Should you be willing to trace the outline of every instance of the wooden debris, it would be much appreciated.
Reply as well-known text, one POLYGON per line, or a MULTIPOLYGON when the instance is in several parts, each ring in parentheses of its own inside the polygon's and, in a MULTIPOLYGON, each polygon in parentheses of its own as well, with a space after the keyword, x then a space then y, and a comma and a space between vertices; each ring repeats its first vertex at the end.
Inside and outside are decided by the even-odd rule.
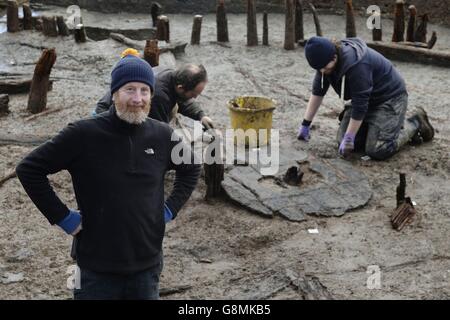
POLYGON ((179 286, 171 287, 163 288, 165 287, 160 288, 159 293, 160 296, 166 296, 178 293, 182 293, 183 292, 191 289, 193 287, 189 285, 181 285, 179 286))
POLYGON ((320 24, 320 21, 318 16, 317 11, 313 4, 311 3, 309 3, 309 6, 312 12, 316 29, 316 35, 322 37, 323 35, 320 24))
POLYGON ((62 36, 69 36, 70 34, 69 30, 64 20, 64 17, 62 16, 58 16, 57 18, 58 34, 62 36))
POLYGON ((229 42, 228 30, 228 26, 225 7, 224 0, 219 0, 216 11, 217 33, 217 42, 229 42))
POLYGON ((286 173, 283 177, 283 181, 288 184, 293 186, 297 186, 301 184, 302 183, 302 179, 304 175, 304 174, 300 169, 295 166, 293 166, 288 169, 286 173))
POLYGON ((379 12, 375 12, 374 15, 375 17, 379 17, 380 21, 380 27, 379 29, 374 27, 372 30, 372 37, 373 41, 382 41, 382 30, 381 17, 379 12))
POLYGON ((0 94, 0 116, 7 115, 9 112, 9 96, 6 94, 0 94))
POLYGON ((26 118, 25 119, 26 123, 27 122, 31 121, 35 119, 43 116, 46 115, 58 112, 64 109, 62 108, 55 108, 53 109, 47 109, 44 111, 40 113, 32 115, 26 118))
POLYGON ((414 5, 410 5, 408 8, 409 14, 409 18, 407 28, 407 32, 406 41, 410 42, 414 42, 414 35, 416 27, 416 21, 417 11, 415 6, 414 5))
POLYGON ((87 37, 85 29, 83 25, 84 24, 77 24, 75 28, 74 34, 76 43, 84 43, 87 41, 87 37))
POLYGON ((32 30, 33 26, 32 21, 32 12, 29 4, 23 4, 23 29, 26 30, 32 30))
MULTIPOLYGON (((29 93, 31 86, 32 79, 27 79, 16 77, 11 77, 13 78, 5 79, 0 79, 0 94, 14 94, 29 93)), ((49 84, 48 91, 52 91, 52 87, 53 81, 49 81, 49 84)))
POLYGON ((57 37, 58 35, 57 27, 56 18, 52 16, 53 17, 43 17, 43 34, 50 37, 57 37))
POLYGON ((266 46, 270 45, 269 44, 268 37, 268 16, 267 12, 264 12, 263 15, 263 33, 262 44, 266 46))
POLYGON ((406 177, 404 173, 399 173, 400 182, 396 190, 397 207, 394 211, 392 215, 391 221, 393 228, 399 231, 409 222, 416 213, 414 206, 410 198, 405 196, 406 182, 406 177))
POLYGON ((396 193, 397 207, 405 201, 406 180, 406 176, 404 173, 400 173, 399 176, 400 182, 398 186, 397 185, 396 193))
POLYGON ((152 26, 155 27, 157 26, 157 23, 158 17, 160 14, 162 6, 157 2, 153 2, 151 5, 151 10, 152 22, 152 26))
POLYGON ((134 48, 138 50, 140 50, 144 49, 144 46, 139 42, 128 38, 121 34, 117 33, 110 33, 110 38, 111 38, 116 41, 123 43, 128 46, 134 48))
POLYGON ((4 183, 13 178, 17 177, 15 170, 13 171, 12 171, 5 176, 1 178, 0 179, 0 187, 2 187, 4 183))
POLYGON ((15 136, 10 134, 6 135, 4 134, 0 134, 0 145, 13 145, 30 146, 34 146, 39 145, 43 143, 52 138, 51 136, 43 136, 39 137, 33 136, 15 136))
POLYGON ((401 231, 406 224, 411 221, 413 217, 416 213, 416 211, 409 197, 405 199, 405 201, 398 207, 397 207, 392 216, 391 222, 394 229, 401 231))
POLYGON ((256 5, 255 0, 247 0, 247 46, 257 46, 258 44, 257 28, 256 13, 256 5))
POLYGON ((429 20, 428 14, 425 14, 421 16, 421 21, 415 32, 414 39, 415 42, 420 42, 427 43, 427 24, 429 20))
POLYGON ((285 0, 286 7, 285 26, 285 30, 284 49, 287 50, 294 50, 295 48, 295 9, 294 0, 285 0))
POLYGON ((16 32, 20 31, 19 17, 18 14, 18 6, 17 1, 13 0, 8 0, 7 3, 7 31, 10 32, 16 32))
POLYGON ((422 63, 428 65, 434 65, 444 67, 450 67, 450 53, 443 51, 438 51, 408 46, 393 43, 371 42, 367 42, 368 46, 384 55, 384 56, 389 59, 417 63, 422 63))
POLYGON ((191 45, 199 45, 200 43, 201 33, 202 17, 201 15, 197 15, 194 17, 193 24, 191 38, 191 45))
POLYGON ((295 42, 300 42, 298 41, 304 40, 304 33, 303 12, 303 7, 302 0, 296 0, 295 3, 295 42))
POLYGON ((41 112, 45 109, 47 102, 47 93, 49 85, 49 79, 52 67, 56 61, 56 53, 55 49, 45 49, 42 54, 37 64, 35 69, 30 91, 27 108, 31 113, 35 114, 41 112))
POLYGON ((161 41, 170 42, 170 31, 169 20, 167 16, 162 15, 158 17, 158 18, 156 34, 156 39, 161 41))
POLYGON ((356 29, 354 14, 353 6, 352 4, 352 0, 346 0, 346 37, 348 38, 357 36, 356 29))
POLYGON ((428 49, 432 49, 437 41, 437 35, 435 30, 434 32, 433 30, 432 35, 429 41, 428 42, 427 47, 428 49))
POLYGON ((303 300, 333 300, 333 297, 326 287, 321 283, 317 277, 305 275, 306 276, 298 276, 293 270, 286 270, 286 275, 290 281, 290 285, 294 287, 300 294, 303 300))
POLYGON ((147 40, 146 45, 144 51, 144 60, 145 60, 153 67, 159 66, 159 62, 160 50, 158 46, 158 40, 154 39, 149 39, 151 40, 147 40))
POLYGON ((404 41, 405 25, 405 19, 404 6, 405 4, 403 0, 397 0, 396 3, 394 14, 394 29, 392 38, 392 42, 400 42, 404 41))

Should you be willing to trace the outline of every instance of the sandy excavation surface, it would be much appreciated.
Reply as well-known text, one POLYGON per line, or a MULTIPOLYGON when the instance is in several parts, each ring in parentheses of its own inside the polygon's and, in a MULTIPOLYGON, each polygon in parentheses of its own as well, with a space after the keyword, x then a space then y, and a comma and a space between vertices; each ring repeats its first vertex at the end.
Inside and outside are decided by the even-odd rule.
MULTIPOLYGON (((249 298, 302 299, 302 295, 291 281, 291 277, 316 276, 335 299, 448 299, 450 295, 450 174, 449 153, 450 137, 450 69, 410 63, 394 62, 407 82, 411 112, 417 106, 425 106, 437 131, 434 142, 414 147, 410 146, 389 160, 384 162, 364 161, 357 157, 351 161, 354 167, 366 174, 373 189, 373 196, 368 205, 338 218, 309 217, 306 222, 294 223, 278 217, 266 219, 224 199, 208 202, 204 201, 205 185, 202 180, 177 219, 167 225, 164 243, 165 264, 160 286, 163 290, 185 286, 181 292, 165 295, 162 299, 245 299, 249 298), (407 174, 407 194, 417 203, 418 217, 401 232, 393 230, 390 223, 390 215, 395 205, 395 193, 399 171, 407 174), (369 265, 381 270, 381 288, 372 290, 367 287, 369 265), (307 233, 310 228, 318 228, 319 234, 307 233)), ((215 15, 204 15, 201 46, 187 46, 185 55, 177 58, 177 64, 191 62, 204 64, 208 71, 210 82, 199 101, 221 130, 230 127, 226 102, 234 96, 247 94, 268 96, 278 101, 272 126, 279 130, 283 147, 306 151, 318 158, 337 158, 335 135, 338 126, 337 117, 341 109, 337 95, 330 91, 315 120, 309 145, 296 141, 296 131, 306 106, 313 72, 308 66, 301 48, 286 52, 282 47, 284 36, 284 16, 269 15, 270 47, 246 47, 246 15, 228 15, 231 43, 224 46, 216 43, 215 15)), ((55 47, 58 55, 52 74, 54 85, 48 97, 48 108, 63 108, 59 111, 27 121, 27 94, 11 95, 10 115, 0 118, 0 135, 24 135, 43 136, 55 134, 69 122, 88 117, 96 101, 108 87, 110 70, 125 46, 110 39, 76 45, 71 38, 47 38, 35 31, 0 35, 0 72, 21 73, 31 76, 34 62, 40 57, 40 50, 20 44, 55 47)), ((66 287, 67 268, 74 263, 69 256, 71 239, 56 227, 51 227, 29 199, 17 179, 10 179, 0 189, 0 299, 70 299, 72 295, 66 287)), ((0 177, 5 176, 32 147, 3 144, 0 148, 0 177)), ((69 173, 63 172, 51 176, 52 185, 63 200, 71 207, 76 206, 69 173)), ((170 15, 173 41, 190 41, 191 15, 170 15)), ((323 15, 322 26, 325 35, 339 38, 344 35, 345 21, 343 16, 323 15)), ((105 22, 131 27, 149 16, 123 15, 100 15, 105 22)), ((450 30, 442 27, 429 26, 429 31, 436 30, 440 36, 436 50, 449 50, 450 30)), ((311 15, 305 15, 305 37, 315 34, 311 15)), ((370 32, 364 28, 365 18, 357 18, 360 35, 368 41, 370 32)), ((86 24, 100 21, 96 13, 85 13, 86 24)), ((385 21, 385 37, 389 40, 392 22, 385 21)), ((174 179, 170 173, 167 179, 168 188, 174 179)))

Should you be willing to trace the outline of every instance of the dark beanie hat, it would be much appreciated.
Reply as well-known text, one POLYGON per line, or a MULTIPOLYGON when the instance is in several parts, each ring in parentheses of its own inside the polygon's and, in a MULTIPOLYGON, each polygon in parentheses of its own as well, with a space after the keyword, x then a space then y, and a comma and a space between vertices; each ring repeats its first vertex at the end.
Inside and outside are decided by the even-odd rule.
POLYGON ((132 50, 130 50, 124 54, 120 61, 116 64, 111 73, 111 85, 110 89, 112 95, 115 92, 127 83, 132 82, 140 82, 149 85, 151 88, 152 92, 154 92, 155 81, 154 74, 152 68, 149 63, 137 56, 133 53, 128 53, 132 50))
POLYGON ((316 36, 309 39, 305 47, 305 55, 308 62, 311 67, 317 70, 319 70, 323 68, 329 63, 333 60, 334 56, 336 53, 336 48, 334 44, 328 39, 323 37, 316 37, 316 36))

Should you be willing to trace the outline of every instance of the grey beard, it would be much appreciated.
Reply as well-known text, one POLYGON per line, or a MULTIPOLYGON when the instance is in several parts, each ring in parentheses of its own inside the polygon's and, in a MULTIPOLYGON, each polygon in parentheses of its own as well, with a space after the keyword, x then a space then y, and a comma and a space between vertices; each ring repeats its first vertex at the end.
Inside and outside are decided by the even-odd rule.
POLYGON ((128 123, 137 125, 141 124, 146 121, 147 115, 146 113, 141 110, 138 112, 132 112, 126 111, 122 113, 121 111, 117 110, 116 109, 117 115, 121 120, 122 120, 128 123))

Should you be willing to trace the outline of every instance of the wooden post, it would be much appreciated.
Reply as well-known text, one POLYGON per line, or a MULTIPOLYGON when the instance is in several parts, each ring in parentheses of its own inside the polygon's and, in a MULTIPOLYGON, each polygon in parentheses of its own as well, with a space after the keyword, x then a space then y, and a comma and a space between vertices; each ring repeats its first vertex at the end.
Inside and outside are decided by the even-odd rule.
POLYGON ((322 37, 323 35, 320 24, 320 21, 318 16, 317 11, 313 4, 311 3, 309 3, 309 6, 312 12, 316 29, 316 35, 322 37))
POLYGON ((429 20, 428 15, 429 14, 425 14, 421 16, 421 21, 415 33, 415 42, 418 42, 427 43, 427 39, 426 41, 427 35, 427 24, 429 20))
POLYGON ((53 17, 43 17, 43 31, 44 35, 51 37, 57 37, 58 35, 57 27, 56 18, 52 16, 53 17))
POLYGON ((162 15, 158 17, 157 27, 156 34, 156 39, 161 41, 170 42, 170 37, 169 20, 167 16, 162 15))
POLYGON ((32 30, 33 26, 32 25, 32 14, 31 9, 29 4, 23 4, 23 17, 24 15, 23 22, 23 29, 26 30, 32 30))
POLYGON ((40 31, 44 30, 43 29, 43 22, 41 17, 32 17, 33 25, 35 30, 40 31))
POLYGON ((49 85, 49 79, 52 67, 56 61, 56 52, 54 48, 52 49, 44 49, 42 54, 35 68, 28 101, 28 109, 31 113, 35 114, 41 112, 46 108, 47 100, 47 93, 49 85))
POLYGON ((155 67, 159 65, 159 60, 160 50, 158 46, 158 40, 154 39, 151 39, 146 41, 146 45, 144 51, 144 60, 145 60, 153 67, 155 67))
MULTIPOLYGON (((380 20, 380 28, 378 29, 374 27, 372 30, 372 37, 373 41, 382 41, 382 29, 381 18, 380 20)), ((374 16, 380 17, 380 13, 375 11, 374 16)))
POLYGON ((217 31, 217 41, 220 42, 229 42, 228 29, 228 27, 226 13, 225 7, 224 0, 219 0, 217 7, 216 13, 217 31))
POLYGON ((264 12, 263 15, 263 36, 262 43, 263 45, 267 46, 269 45, 268 36, 268 16, 267 12, 264 12))
POLYGON ((414 42, 414 35, 416 27, 416 21, 417 11, 414 5, 410 5, 408 8, 409 14, 409 18, 408 22, 407 31, 406 41, 410 42, 414 42))
POLYGON ((299 41, 304 40, 303 15, 303 7, 302 0, 296 0, 295 13, 295 42, 299 41))
POLYGON ((201 33, 202 17, 201 15, 197 15, 194 17, 193 24, 191 38, 191 45, 199 45, 200 43, 201 33))
POLYGON ((9 113, 9 96, 6 94, 0 94, 0 116, 5 115, 9 113))
MULTIPOLYGON (((204 173, 205 183, 207 187, 206 197, 205 195, 206 200, 220 196, 223 192, 222 190, 221 183, 224 179, 224 163, 216 163, 219 161, 215 161, 211 164, 204 163, 204 173)), ((216 157, 215 150, 212 150, 211 153, 212 158, 216 159, 221 157, 216 157)))
POLYGON ((285 28, 285 32, 284 49, 287 50, 294 50, 295 48, 295 13, 294 0, 286 0, 285 3, 286 7, 285 28))
POLYGON ((161 9, 162 8, 160 4, 157 2, 153 2, 151 6, 152 25, 154 27, 158 26, 157 25, 158 16, 160 15, 161 9))
POLYGON ((437 35, 435 30, 434 32, 433 30, 432 35, 427 45, 428 49, 432 49, 434 46, 437 40, 437 35))
POLYGON ((397 0, 396 3, 394 14, 394 29, 392 38, 392 42, 404 42, 405 24, 404 1, 402 0, 397 0))
POLYGON ((247 0, 247 46, 257 46, 258 44, 257 30, 256 11, 256 5, 255 0, 247 0))
POLYGON ((87 40, 87 36, 83 24, 77 24, 75 28, 74 35, 76 44, 77 43, 85 43, 87 40))
POLYGON ((16 1, 14 0, 8 0, 7 5, 7 31, 10 32, 16 32, 20 31, 19 19, 18 14, 18 5, 16 1))
POLYGON ((352 0, 346 0, 346 37, 348 38, 357 36, 355 23, 354 12, 352 2, 352 0))
POLYGON ((405 200, 406 181, 406 175, 403 173, 399 173, 399 179, 400 181, 398 187, 397 185, 396 193, 397 207, 399 207, 405 200))
POLYGON ((70 35, 69 30, 64 20, 64 17, 62 16, 58 16, 57 18, 58 34, 62 36, 68 36, 70 35))

